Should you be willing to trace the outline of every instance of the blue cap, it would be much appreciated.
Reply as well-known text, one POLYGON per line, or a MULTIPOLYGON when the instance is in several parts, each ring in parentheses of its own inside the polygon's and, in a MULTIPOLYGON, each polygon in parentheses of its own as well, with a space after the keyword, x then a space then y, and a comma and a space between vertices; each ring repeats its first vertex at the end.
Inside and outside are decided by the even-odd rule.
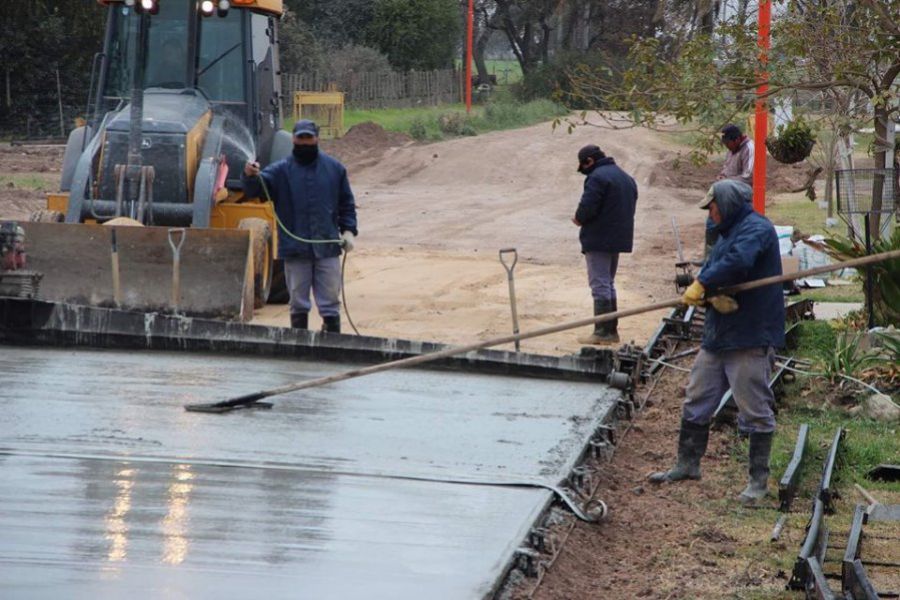
POLYGON ((298 121, 294 124, 293 133, 294 136, 298 136, 307 135, 317 137, 319 131, 317 125, 313 121, 304 119, 298 121))

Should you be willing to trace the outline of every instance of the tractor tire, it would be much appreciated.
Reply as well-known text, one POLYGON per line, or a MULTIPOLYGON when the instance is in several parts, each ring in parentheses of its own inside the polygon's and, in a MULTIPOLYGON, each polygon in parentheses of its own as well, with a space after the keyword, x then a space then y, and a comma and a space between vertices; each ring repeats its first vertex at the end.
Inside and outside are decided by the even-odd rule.
POLYGON ((268 299, 268 304, 288 304, 290 299, 284 269, 284 263, 282 259, 275 259, 271 287, 268 299))
POLYGON ((53 223, 62 223, 66 216, 60 211, 41 209, 33 211, 32 212, 29 219, 30 222, 53 223))
POLYGON ((260 308, 266 305, 270 292, 273 278, 274 266, 274 251, 272 233, 269 224, 266 220, 258 218, 245 218, 239 222, 238 229, 251 231, 251 247, 253 260, 254 274, 253 288, 254 308, 260 308))

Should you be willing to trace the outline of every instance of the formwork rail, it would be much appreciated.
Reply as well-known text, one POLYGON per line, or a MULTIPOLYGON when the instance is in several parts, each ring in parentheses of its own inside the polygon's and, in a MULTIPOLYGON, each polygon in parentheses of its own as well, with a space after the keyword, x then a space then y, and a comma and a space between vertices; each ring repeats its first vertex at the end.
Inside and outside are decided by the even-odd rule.
POLYGON ((818 573, 815 568, 817 563, 820 571, 825 559, 829 533, 824 514, 833 512, 833 500, 835 495, 832 489, 832 480, 844 434, 844 429, 838 426, 823 465, 823 474, 814 500, 812 514, 808 523, 806 536, 796 559, 788 586, 789 589, 806 590, 808 597, 814 598, 827 597, 823 587, 817 583, 818 573), (810 594, 811 589, 816 594, 810 594))
POLYGON ((800 425, 792 457, 784 473, 779 482, 779 495, 780 511, 785 512, 789 512, 794 498, 795 498, 805 458, 805 454, 807 447, 809 425, 805 423, 800 425))
POLYGON ((848 600, 877 600, 884 597, 894 597, 896 593, 879 593, 869 578, 865 565, 870 565, 896 567, 897 563, 878 561, 865 561, 862 556, 862 548, 864 536, 864 526, 870 522, 885 521, 900 521, 900 505, 887 505, 875 504, 867 506, 863 504, 857 504, 854 513, 841 566, 841 583, 843 596, 848 600))

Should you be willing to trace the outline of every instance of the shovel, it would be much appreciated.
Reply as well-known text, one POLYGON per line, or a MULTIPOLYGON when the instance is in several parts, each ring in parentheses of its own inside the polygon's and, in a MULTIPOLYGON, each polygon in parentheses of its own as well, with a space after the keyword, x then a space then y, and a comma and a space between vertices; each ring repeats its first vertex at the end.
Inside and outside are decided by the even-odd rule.
MULTIPOLYGON (((512 315, 513 334, 517 336, 520 330, 518 321, 514 277, 514 269, 517 263, 518 257, 516 248, 505 248, 499 250, 499 260, 507 272, 511 311, 512 315), (509 265, 504 259, 505 254, 512 254, 512 261, 509 265)), ((520 341, 516 338, 515 345, 516 352, 520 352, 520 341)))
MULTIPOLYGON (((223 413, 242 408, 271 408, 271 403, 258 403, 265 398, 346 380, 398 368, 409 367, 490 347, 564 331, 680 305, 683 301, 679 297, 665 301, 583 319, 561 323, 556 325, 516 335, 499 337, 458 347, 453 347, 437 352, 419 355, 376 365, 369 366, 310 380, 302 381, 213 403, 184 405, 185 410, 195 412, 223 413)), ((900 259, 900 249, 802 271, 769 277, 707 292, 709 297, 716 295, 730 295, 749 290, 839 270, 874 264, 893 259, 900 259)))

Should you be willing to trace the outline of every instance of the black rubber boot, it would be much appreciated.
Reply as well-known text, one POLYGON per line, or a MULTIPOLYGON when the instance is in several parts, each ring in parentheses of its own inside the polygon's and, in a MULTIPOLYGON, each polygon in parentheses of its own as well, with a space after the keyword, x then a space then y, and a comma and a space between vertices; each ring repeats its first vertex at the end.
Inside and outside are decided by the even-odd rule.
POLYGON ((291 313, 290 316, 291 323, 291 327, 297 329, 308 329, 308 313, 291 313))
MULTIPOLYGON (((619 340, 618 333, 618 319, 614 319, 605 323, 606 327, 606 335, 614 337, 616 342, 620 341, 619 340)), ((618 312, 617 298, 613 298, 611 302, 611 312, 618 312)))
POLYGON ((749 433, 749 483, 739 497, 741 503, 747 505, 752 504, 766 496, 769 473, 769 461, 773 436, 772 432, 766 433, 749 433))
MULTIPOLYGON (((594 324, 594 330, 591 335, 578 338, 578 342, 582 344, 597 345, 601 345, 613 343, 618 343, 619 339, 617 333, 614 332, 610 333, 608 322, 602 322, 594 324)), ((611 301, 606 299, 594 299, 593 308, 595 316, 606 314, 613 311, 613 305, 611 301)))
POLYGON ((338 315, 336 316, 327 316, 323 317, 322 331, 332 333, 341 333, 340 316, 338 315))
POLYGON ((678 447, 678 456, 676 465, 668 471, 652 473, 648 478, 651 483, 673 482, 688 479, 697 480, 701 479, 700 463, 707 447, 709 435, 709 425, 698 425, 682 419, 678 447))

